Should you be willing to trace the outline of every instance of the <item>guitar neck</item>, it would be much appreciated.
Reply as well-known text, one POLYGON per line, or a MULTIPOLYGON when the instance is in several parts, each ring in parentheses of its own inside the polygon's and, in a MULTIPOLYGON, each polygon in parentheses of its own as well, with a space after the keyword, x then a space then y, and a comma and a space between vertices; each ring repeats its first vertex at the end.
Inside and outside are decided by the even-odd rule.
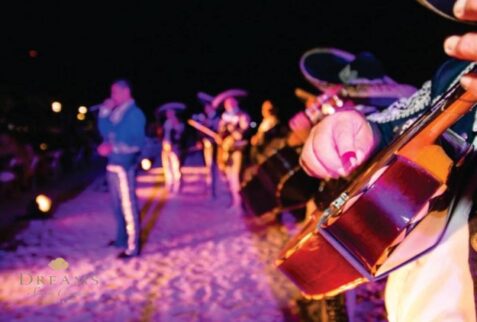
POLYGON ((464 115, 470 111, 476 102, 476 98, 469 92, 464 92, 461 94, 459 93, 457 98, 438 115, 426 126, 415 136, 413 140, 406 144, 399 152, 399 154, 411 158, 413 154, 416 154, 419 150, 425 146, 433 144, 445 131, 453 125, 464 115))
POLYGON ((388 164, 391 159, 397 154, 401 155, 412 160, 419 152, 424 147, 434 144, 437 139, 450 127, 455 123, 476 104, 476 98, 468 92, 463 89, 460 84, 456 84, 443 94, 440 99, 436 102, 405 131, 400 136, 393 140, 387 148, 379 153, 373 160, 368 163, 368 167, 354 177, 351 184, 346 191, 348 195, 352 195, 358 192, 361 188, 362 184, 368 182, 374 174, 388 164))
POLYGON ((198 122, 192 119, 189 119, 187 122, 188 124, 196 129, 202 133, 212 138, 216 141, 218 141, 221 139, 220 138, 219 134, 215 132, 198 122))

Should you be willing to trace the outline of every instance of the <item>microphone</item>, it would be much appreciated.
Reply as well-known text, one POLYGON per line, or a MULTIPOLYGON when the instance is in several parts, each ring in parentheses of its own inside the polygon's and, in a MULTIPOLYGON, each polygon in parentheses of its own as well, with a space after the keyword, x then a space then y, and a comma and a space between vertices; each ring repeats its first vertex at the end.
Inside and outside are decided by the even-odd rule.
POLYGON ((110 110, 116 106, 116 103, 110 98, 108 98, 102 103, 97 104, 90 107, 89 106, 89 111, 91 112, 98 111, 99 109, 100 113, 105 110, 105 112, 109 110, 110 110))
POLYGON ((93 112, 101 109, 102 107, 103 109, 104 104, 102 103, 98 104, 97 104, 89 107, 89 112, 93 112))

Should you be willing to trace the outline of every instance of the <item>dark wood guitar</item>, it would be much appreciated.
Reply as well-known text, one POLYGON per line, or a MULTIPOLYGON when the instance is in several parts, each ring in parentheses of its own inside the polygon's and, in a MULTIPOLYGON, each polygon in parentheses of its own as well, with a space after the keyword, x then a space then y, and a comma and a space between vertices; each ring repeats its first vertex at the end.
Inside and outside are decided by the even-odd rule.
POLYGON ((309 297, 320 298, 337 294, 364 282, 386 276, 390 272, 423 254, 437 244, 449 219, 448 215, 438 212, 428 212, 429 203, 444 192, 452 162, 440 146, 434 144, 439 136, 475 105, 476 99, 457 84, 451 88, 408 129, 376 157, 369 164, 343 193, 322 213, 317 212, 298 235, 291 240, 283 250, 277 263, 278 267, 309 297), (427 234, 417 234, 417 226, 423 227, 427 234))

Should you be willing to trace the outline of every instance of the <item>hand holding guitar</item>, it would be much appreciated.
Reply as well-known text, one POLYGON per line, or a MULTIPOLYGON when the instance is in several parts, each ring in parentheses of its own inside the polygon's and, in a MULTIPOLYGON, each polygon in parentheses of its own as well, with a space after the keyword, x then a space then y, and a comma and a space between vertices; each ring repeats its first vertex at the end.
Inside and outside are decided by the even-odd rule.
POLYGON ((368 158, 376 144, 372 129, 369 123, 359 112, 353 111, 341 111, 327 117, 314 127, 304 146, 300 161, 302 166, 309 175, 324 179, 344 177, 348 175, 368 158))
MULTIPOLYGON (((444 46, 446 53, 450 56, 458 59, 472 61, 477 61, 477 33, 473 32, 469 32, 461 36, 451 36, 446 39, 444 46)), ((457 19, 465 21, 477 21, 477 0, 459 0, 455 2, 454 10, 454 14, 457 19)), ((477 96, 477 74, 470 74, 461 78, 461 82, 462 86, 471 92, 475 96, 477 96)))

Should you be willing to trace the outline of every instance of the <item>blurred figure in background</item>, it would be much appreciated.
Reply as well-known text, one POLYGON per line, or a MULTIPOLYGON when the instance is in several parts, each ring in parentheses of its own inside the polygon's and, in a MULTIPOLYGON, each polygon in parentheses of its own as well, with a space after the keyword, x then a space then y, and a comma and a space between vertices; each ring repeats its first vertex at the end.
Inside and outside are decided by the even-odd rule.
POLYGON ((166 119, 162 128, 163 132, 162 151, 161 155, 165 178, 166 186, 169 191, 176 194, 180 188, 181 173, 180 169, 181 165, 180 158, 182 147, 182 139, 185 127, 183 122, 177 117, 177 112, 185 110, 186 106, 182 103, 176 102, 171 102, 161 105, 158 109, 158 113, 161 114, 165 113, 165 117, 166 119))
MULTIPOLYGON (((214 132, 218 131, 219 124, 221 117, 217 110, 216 106, 212 105, 213 97, 203 92, 198 92, 197 96, 199 100, 203 105, 203 112, 192 116, 192 119, 200 123, 206 127, 214 132)), ((213 147, 215 144, 214 140, 210 137, 205 135, 201 135, 204 152, 204 158, 206 166, 212 166, 213 162, 214 154, 213 147)))
POLYGON ((0 134, 0 184, 4 185, 9 184, 13 187, 24 190, 31 188, 34 183, 35 172, 39 159, 35 153, 31 144, 19 142, 21 141, 12 135, 4 133, 5 134, 0 134))
POLYGON ((126 80, 121 79, 113 82, 111 86, 111 97, 105 100, 101 106, 99 114, 98 125, 103 141, 98 148, 98 153, 108 158, 107 172, 109 187, 117 222, 117 229, 116 240, 109 244, 119 247, 123 247, 126 249, 117 256, 121 259, 139 255, 140 251, 140 219, 137 198, 135 192, 135 178, 137 165, 141 150, 145 143, 145 117, 142 111, 136 104, 132 96, 130 83, 126 80))
POLYGON ((241 110, 236 99, 233 94, 224 99, 224 103, 225 111, 222 115, 219 125, 219 134, 222 139, 221 152, 219 158, 224 170, 231 190, 232 198, 231 209, 234 211, 240 211, 241 201, 239 193, 240 187, 240 174, 243 156, 243 150, 247 144, 244 136, 250 125, 250 118, 248 114, 241 110))
POLYGON ((267 100, 262 103, 261 111, 263 119, 258 127, 257 132, 251 139, 251 161, 256 164, 260 163, 266 159, 267 155, 266 151, 267 147, 275 137, 279 136, 279 120, 277 116, 277 110, 270 100, 267 100))
MULTIPOLYGON (((221 117, 216 106, 212 104, 214 97, 203 92, 200 92, 196 95, 203 106, 203 112, 192 116, 192 119, 198 122, 214 132, 218 131, 219 124, 221 117)), ((210 178, 206 179, 210 181, 212 197, 216 197, 216 188, 217 166, 216 160, 217 156, 217 144, 213 138, 204 134, 200 134, 201 144, 203 151, 204 163, 206 168, 210 169, 210 178)))

